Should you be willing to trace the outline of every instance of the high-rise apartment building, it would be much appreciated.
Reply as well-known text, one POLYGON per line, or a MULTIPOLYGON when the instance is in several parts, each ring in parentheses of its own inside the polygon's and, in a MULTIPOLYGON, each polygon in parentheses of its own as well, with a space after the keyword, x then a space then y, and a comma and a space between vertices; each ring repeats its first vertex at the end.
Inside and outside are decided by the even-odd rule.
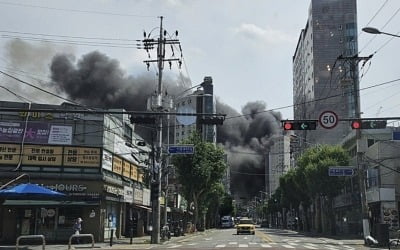
MULTIPOLYGON (((358 48, 357 43, 357 19, 356 0, 311 0, 306 26, 301 31, 296 49, 293 58, 293 79, 294 119, 299 120, 305 119, 310 120, 317 120, 324 111, 334 112, 339 118, 346 118, 355 117, 354 86, 357 77, 351 77, 349 67, 344 66, 342 61, 337 58, 357 55, 358 48)), ((296 131, 301 146, 303 148, 313 144, 338 144, 350 132, 350 125, 346 122, 339 122, 335 128, 326 129, 319 125, 315 131, 296 131)), ((358 72, 353 72, 356 76, 358 72)))
POLYGON ((267 180, 266 178, 267 185, 266 192, 269 194, 273 194, 279 186, 279 178, 284 175, 289 171, 291 166, 290 163, 291 157, 290 150, 291 134, 284 134, 286 135, 281 135, 274 138, 273 141, 274 142, 270 149, 268 166, 266 172, 267 180))
MULTIPOLYGON (((178 113, 204 113, 211 114, 216 113, 216 105, 213 93, 213 86, 211 77, 205 77, 201 87, 192 93, 182 97, 179 97, 175 102, 175 107, 178 113)), ((186 139, 190 136, 192 132, 197 131, 201 136, 203 140, 207 142, 216 143, 216 125, 210 124, 200 124, 200 119, 196 119, 196 117, 190 116, 181 116, 177 115, 175 123, 175 143, 179 143, 186 139)))

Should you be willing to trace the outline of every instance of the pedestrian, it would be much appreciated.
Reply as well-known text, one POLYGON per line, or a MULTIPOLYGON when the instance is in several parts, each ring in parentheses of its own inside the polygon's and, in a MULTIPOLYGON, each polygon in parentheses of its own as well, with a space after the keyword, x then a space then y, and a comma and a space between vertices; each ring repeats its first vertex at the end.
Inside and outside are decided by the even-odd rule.
MULTIPOLYGON (((74 234, 75 235, 79 235, 82 228, 82 221, 84 221, 80 218, 77 218, 73 226, 74 234)), ((76 237, 76 240, 79 245, 80 242, 79 237, 76 237)))

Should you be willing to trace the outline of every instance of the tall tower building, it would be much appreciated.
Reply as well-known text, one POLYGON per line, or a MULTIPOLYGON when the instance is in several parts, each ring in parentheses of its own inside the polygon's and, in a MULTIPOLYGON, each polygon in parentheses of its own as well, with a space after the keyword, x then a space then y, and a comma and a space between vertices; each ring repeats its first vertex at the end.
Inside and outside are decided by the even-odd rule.
MULTIPOLYGON (((192 93, 182 97, 178 98, 175 103, 175 107, 177 112, 186 113, 195 113, 212 114, 216 112, 216 105, 213 93, 213 86, 211 77, 205 77, 202 84, 197 90, 192 93)), ((197 131, 201 135, 203 140, 207 142, 216 143, 216 125, 208 124, 201 124, 197 118, 193 116, 181 116, 177 115, 175 123, 175 138, 174 142, 179 143, 190 136, 192 132, 197 131)))
MULTIPOLYGON (((301 31, 293 58, 293 79, 294 119, 298 120, 307 119, 318 120, 323 111, 333 111, 339 118, 346 118, 355 117, 355 106, 352 80, 346 81, 346 75, 349 71, 337 57, 341 56, 345 57, 357 55, 358 51, 356 0, 311 0, 306 26, 301 31)), ((300 145, 303 149, 311 144, 337 144, 350 132, 350 125, 346 122, 339 122, 336 127, 328 130, 319 125, 315 131, 297 131, 296 134, 299 138, 300 145)))

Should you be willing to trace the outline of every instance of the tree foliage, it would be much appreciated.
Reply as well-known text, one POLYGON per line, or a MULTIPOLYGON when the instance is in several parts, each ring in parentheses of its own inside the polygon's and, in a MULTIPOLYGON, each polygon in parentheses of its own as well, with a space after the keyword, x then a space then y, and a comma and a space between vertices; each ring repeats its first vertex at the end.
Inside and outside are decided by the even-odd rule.
POLYGON ((212 143, 204 142, 197 133, 193 133, 191 137, 182 144, 193 144, 196 152, 192 155, 177 155, 172 158, 172 162, 176 169, 178 181, 182 186, 183 195, 189 203, 193 202, 195 209, 194 223, 197 223, 199 213, 203 214, 207 204, 207 196, 211 192, 213 192, 224 176, 226 168, 226 164, 224 160, 224 151, 212 143))

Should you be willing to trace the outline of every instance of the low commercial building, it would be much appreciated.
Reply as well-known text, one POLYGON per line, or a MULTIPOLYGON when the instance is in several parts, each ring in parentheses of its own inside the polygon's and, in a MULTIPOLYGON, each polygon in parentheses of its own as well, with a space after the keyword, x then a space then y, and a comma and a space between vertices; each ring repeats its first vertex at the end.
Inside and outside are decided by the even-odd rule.
POLYGON ((150 175, 150 147, 144 146, 141 138, 136 134, 127 114, 122 110, 117 111, 97 110, 82 112, 82 108, 66 103, 60 105, 32 104, 13 102, 0 102, 0 184, 3 185, 24 174, 29 177, 20 179, 9 186, 29 181, 66 194, 66 199, 36 199, 26 198, 0 200, 0 242, 14 242, 19 235, 44 234, 47 242, 56 241, 60 242, 68 240, 72 233, 72 226, 75 219, 79 217, 83 218, 82 233, 89 233, 94 235, 95 240, 101 242, 114 237, 142 235, 146 232, 151 217, 149 181, 150 175))

